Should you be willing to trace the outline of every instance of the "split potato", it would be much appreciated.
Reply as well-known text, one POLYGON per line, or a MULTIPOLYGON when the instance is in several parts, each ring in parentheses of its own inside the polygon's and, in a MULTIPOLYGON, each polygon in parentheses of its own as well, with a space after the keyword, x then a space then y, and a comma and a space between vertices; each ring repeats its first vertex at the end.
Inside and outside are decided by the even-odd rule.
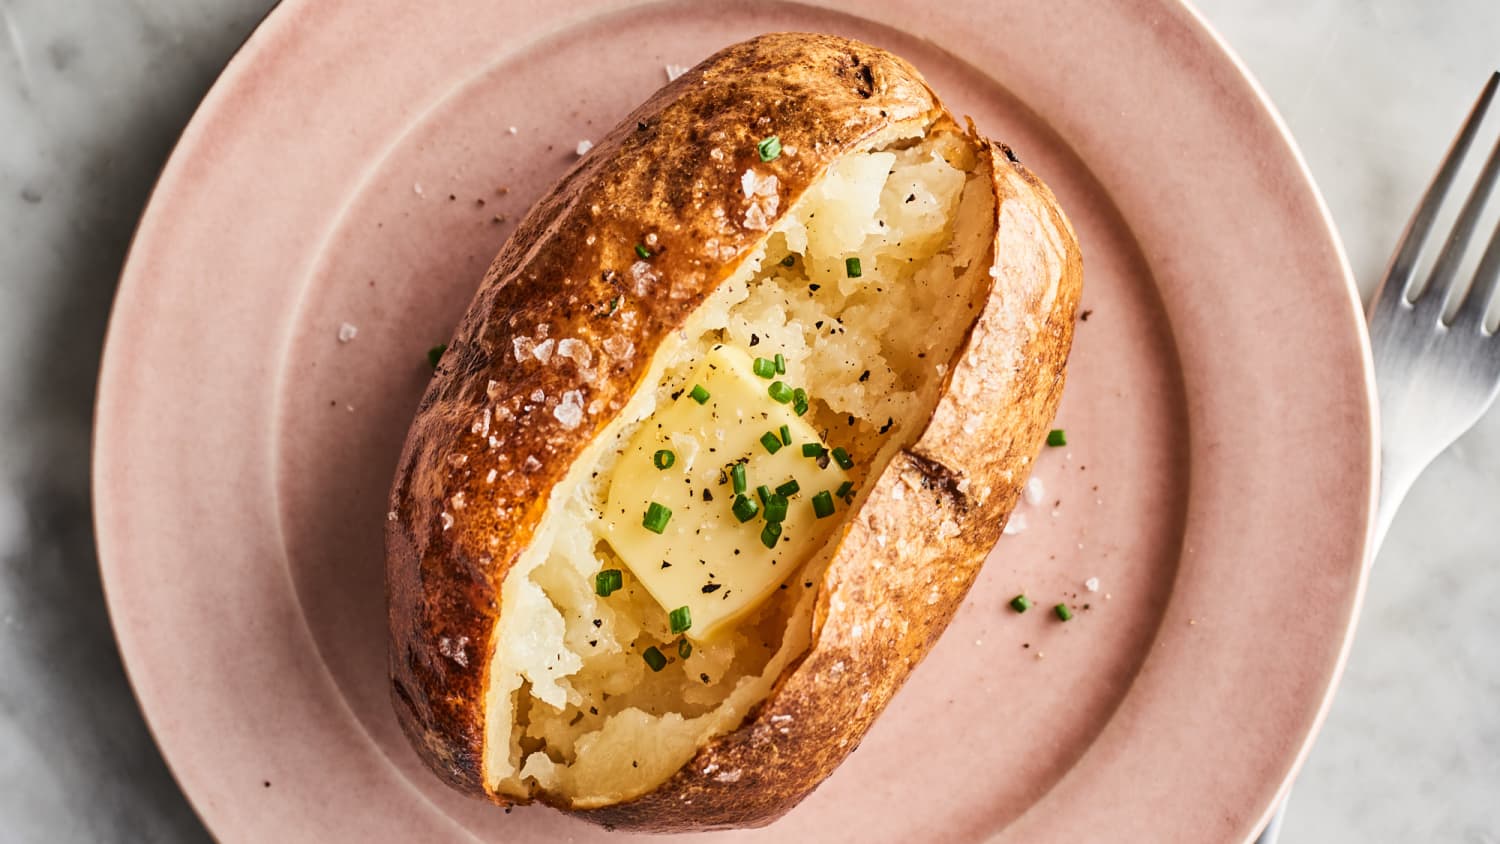
POLYGON ((539 800, 607 826, 662 831, 765 825, 809 794, 853 749, 958 608, 1015 503, 1059 401, 1083 272, 1076 237, 1050 191, 1004 147, 959 124, 907 62, 869 45, 822 34, 770 34, 725 49, 662 89, 612 132, 535 206, 493 263, 423 398, 397 468, 387 532, 391 682, 398 720, 425 762, 452 786, 506 804, 539 800))

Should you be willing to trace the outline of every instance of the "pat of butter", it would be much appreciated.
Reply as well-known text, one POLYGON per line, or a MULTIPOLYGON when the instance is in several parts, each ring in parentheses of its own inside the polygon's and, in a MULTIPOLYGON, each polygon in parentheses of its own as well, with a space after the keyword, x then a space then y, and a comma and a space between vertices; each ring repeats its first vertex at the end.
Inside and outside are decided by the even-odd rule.
MULTIPOLYGON (((686 635, 697 640, 709 639, 755 608, 829 539, 840 514, 818 519, 811 499, 820 491, 835 492, 849 478, 836 462, 804 456, 802 445, 821 442, 815 430, 787 404, 777 403, 767 392, 773 381, 754 375, 751 356, 738 349, 721 345, 710 352, 688 380, 681 395, 646 419, 618 459, 609 487, 604 516, 606 539, 642 585, 667 612, 687 606, 693 622, 686 635), (795 480, 800 490, 791 496, 779 540, 769 549, 762 540, 765 507, 743 524, 732 511, 735 496, 729 474, 734 463, 746 458, 747 496, 758 503, 757 486, 776 488, 795 480), (644 515, 653 502, 669 508, 672 516, 660 535, 643 526, 644 515), (778 434, 785 425, 792 441, 771 454, 761 440, 767 433, 778 434), (655 454, 663 449, 673 452, 673 464, 664 470, 656 468, 655 454), (696 384, 710 394, 702 405, 690 394, 696 384)), ((838 512, 846 506, 842 500, 833 499, 838 512)))

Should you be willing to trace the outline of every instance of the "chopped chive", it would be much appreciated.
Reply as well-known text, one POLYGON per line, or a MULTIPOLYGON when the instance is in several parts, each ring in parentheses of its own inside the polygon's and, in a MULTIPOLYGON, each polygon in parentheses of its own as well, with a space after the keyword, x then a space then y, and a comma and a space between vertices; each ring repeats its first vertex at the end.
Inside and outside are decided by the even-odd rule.
POLYGON ((1023 594, 1019 594, 1012 599, 1009 603, 1010 607, 1017 613, 1024 613, 1033 605, 1028 597, 1023 594))
POLYGON ((763 544, 769 549, 773 549, 780 537, 781 531, 781 523, 777 522, 768 522, 763 529, 760 537, 763 544))
POLYGON ((692 399, 701 405, 705 404, 710 399, 710 393, 700 384, 695 384, 689 394, 692 399))
POLYGON ((778 158, 781 154, 782 150, 782 146, 778 136, 773 135, 766 138, 759 142, 756 146, 757 152, 759 157, 762 162, 769 162, 778 158))
POLYGON ((671 631, 674 635, 682 633, 691 628, 692 623, 690 610, 688 606, 683 606, 673 610, 669 614, 669 622, 671 631))
POLYGON ((768 389, 768 393, 771 398, 777 402, 783 404, 789 403, 794 397, 794 390, 783 382, 778 380, 772 383, 768 389))
POLYGON ((777 374, 785 374, 787 370, 784 355, 780 353, 776 353, 774 356, 774 363, 777 374))
POLYGON ((854 462, 847 452, 843 447, 837 447, 832 450, 833 459, 840 467, 846 470, 852 468, 854 462))
POLYGON ((745 463, 735 463, 730 472, 733 492, 736 494, 744 494, 747 488, 747 472, 745 463))
POLYGON ((812 499, 812 504, 814 512, 817 518, 824 518, 833 515, 835 508, 832 496, 826 489, 815 494, 812 499))
POLYGON ((656 502, 651 502, 643 518, 642 526, 656 534, 662 534, 672 515, 672 511, 667 507, 656 502))
POLYGON ((443 355, 447 349, 447 344, 438 344, 429 349, 427 353, 427 360, 432 368, 436 369, 443 355))
POLYGON ((765 505, 768 501, 772 494, 772 490, 766 485, 761 485, 757 487, 756 493, 762 505, 765 505))
POLYGON ((1067 445, 1067 439, 1065 429, 1051 429, 1047 435, 1046 444, 1051 447, 1058 447, 1067 445))
POLYGON ((781 266, 790 267, 795 264, 795 255, 789 254, 780 261, 781 266))
POLYGON ((595 580, 595 589, 597 596, 606 597, 623 587, 623 578, 622 571, 618 569, 606 569, 597 573, 595 580))
POLYGON ((667 662, 666 658, 657 647, 652 646, 643 651, 643 658, 653 672, 659 672, 666 666, 667 662))
POLYGON ((760 441, 761 443, 769 453, 774 454, 781 449, 783 445, 778 435, 774 432, 769 431, 761 436, 760 441))
POLYGON ((862 270, 860 258, 856 257, 848 257, 845 262, 847 278, 859 278, 862 274, 862 270))
POLYGON ((605 316, 611 316, 619 307, 621 299, 619 296, 614 296, 608 304, 608 309, 605 316))
POLYGON ((789 498, 800 491, 800 485, 794 478, 776 488, 776 493, 789 498))
POLYGON ((788 425, 782 425, 779 430, 780 438, 784 446, 785 445, 791 445, 791 434, 788 425))
POLYGON ((805 457, 817 458, 822 456, 827 453, 826 447, 819 443, 804 443, 802 446, 802 455, 805 457))
POLYGON ((776 374, 775 365, 772 360, 765 358, 756 358, 753 362, 752 367, 753 373, 762 378, 772 378, 776 374))
POLYGON ((739 522, 743 523, 748 521, 753 518, 759 512, 760 508, 758 504, 752 499, 744 495, 737 495, 734 500, 732 507, 732 511, 739 522))
POLYGON ((805 414, 809 408, 809 404, 808 395, 805 389, 799 387, 794 389, 793 394, 793 406, 796 413, 800 416, 805 414))
POLYGON ((657 469, 664 470, 669 468, 675 464, 675 453, 668 449, 662 449, 655 452, 653 456, 653 463, 657 469))
POLYGON ((645 246, 643 244, 637 243, 634 248, 637 255, 642 259, 648 259, 652 257, 653 253, 645 246))
POLYGON ((1065 622, 1071 620, 1073 616, 1073 614, 1066 605, 1061 603, 1054 606, 1054 612, 1060 620, 1065 622))
POLYGON ((767 522, 778 523, 784 522, 789 508, 789 503, 786 497, 780 494, 772 494, 766 501, 764 511, 764 518, 767 522))
POLYGON ((680 658, 685 660, 691 656, 693 650, 693 646, 686 638, 678 642, 677 652, 680 658))
POLYGON ((836 491, 835 495, 840 498, 844 498, 852 492, 853 484, 851 481, 844 481, 836 491))

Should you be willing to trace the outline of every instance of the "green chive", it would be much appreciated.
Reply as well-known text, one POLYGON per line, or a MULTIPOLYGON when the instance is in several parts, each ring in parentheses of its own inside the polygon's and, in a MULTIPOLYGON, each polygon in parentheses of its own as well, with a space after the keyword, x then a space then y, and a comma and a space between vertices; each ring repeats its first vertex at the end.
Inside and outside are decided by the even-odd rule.
POLYGON ((837 447, 832 450, 833 459, 840 467, 846 470, 852 468, 854 462, 847 452, 843 447, 837 447))
POLYGON ((677 650, 680 658, 685 660, 690 657, 693 650, 692 644, 688 640, 684 639, 679 641, 677 650))
POLYGON ((742 523, 747 522, 755 516, 759 512, 760 508, 758 504, 752 499, 744 495, 737 495, 734 500, 732 510, 738 521, 742 523))
POLYGON ((747 488, 746 465, 743 463, 735 463, 731 470, 732 489, 735 494, 741 494, 745 493, 747 488))
POLYGON ((1066 605, 1061 603, 1054 606, 1054 612, 1060 620, 1065 622, 1073 618, 1073 614, 1066 605))
POLYGON ((789 502, 785 496, 778 494, 772 494, 766 501, 764 511, 764 518, 767 522, 778 523, 784 522, 789 506, 789 502))
POLYGON ((643 518, 642 526, 656 534, 662 534, 672 515, 672 511, 667 507, 656 502, 651 502, 643 518))
POLYGON ((614 592, 622 588, 623 584, 622 570, 617 569, 605 569, 596 574, 595 583, 596 594, 601 597, 607 597, 614 592))
POLYGON ((818 458, 827 453, 827 449, 819 443, 804 443, 802 446, 802 455, 805 457, 818 458))
POLYGON ((674 635, 682 633, 691 628, 692 623, 690 610, 688 606, 683 606, 673 610, 669 614, 669 622, 671 631, 674 635))
POLYGON ((800 416, 805 414, 809 408, 809 404, 808 395, 805 389, 799 387, 794 389, 793 406, 796 414, 800 416))
POLYGON ((653 253, 645 246, 639 243, 635 245, 634 249, 637 255, 642 259, 647 259, 651 258, 653 253))
POLYGON ((762 162, 769 162, 778 158, 782 151, 782 146, 778 136, 773 135, 764 139, 758 143, 756 147, 759 157, 762 162))
POLYGON ((774 363, 777 374, 786 374, 786 365, 784 356, 780 353, 776 353, 774 357, 774 363))
POLYGON ((766 485, 761 485, 757 487, 756 493, 762 505, 765 505, 768 501, 772 494, 772 490, 766 485))
POLYGON ((794 397, 794 390, 782 381, 774 381, 768 389, 768 393, 771 398, 777 402, 783 404, 789 403, 794 397))
POLYGON ((789 254, 780 261, 782 266, 789 267, 793 266, 795 263, 795 255, 789 254))
POLYGON ((772 360, 764 358, 756 358, 753 362, 752 367, 754 374, 762 378, 771 378, 776 374, 775 365, 772 360))
POLYGON ((844 498, 852 492, 853 486, 852 481, 846 481, 835 491, 835 496, 839 498, 844 498))
POLYGON ((776 488, 776 493, 789 498, 800 491, 800 485, 794 478, 776 488))
POLYGON ((1065 430, 1061 429, 1051 429, 1047 435, 1046 444, 1051 447, 1058 447, 1067 445, 1067 438, 1065 430))
POLYGON ((429 349, 427 353, 427 359, 431 367, 435 370, 447 348, 447 344, 439 344, 429 349))
POLYGON ((769 453, 774 454, 781 449, 783 445, 778 435, 774 432, 767 431, 760 439, 761 443, 769 453))
POLYGON ((666 658, 657 647, 653 646, 646 649, 643 654, 643 658, 653 672, 659 672, 666 666, 667 662, 666 658))
POLYGON ((763 544, 769 549, 773 549, 780 537, 781 531, 781 524, 778 522, 768 522, 763 529, 760 537, 763 544))
POLYGON ((821 519, 830 516, 834 514, 835 508, 832 496, 826 489, 813 496, 812 500, 812 504, 816 517, 821 519))
POLYGON ((653 463, 657 469, 664 470, 674 465, 675 461, 675 453, 667 449, 662 449, 655 452, 653 456, 653 463))
POLYGON ((1014 597, 1009 603, 1012 609, 1018 613, 1024 613, 1032 606, 1032 602, 1023 593, 1014 597))
POLYGON ((862 274, 861 260, 857 257, 848 257, 845 262, 847 278, 860 278, 862 274))
POLYGON ((782 425, 779 430, 780 438, 784 446, 785 445, 791 445, 791 434, 788 425, 782 425))
POLYGON ((705 404, 710 399, 710 394, 701 384, 695 384, 689 394, 692 399, 701 405, 705 404))

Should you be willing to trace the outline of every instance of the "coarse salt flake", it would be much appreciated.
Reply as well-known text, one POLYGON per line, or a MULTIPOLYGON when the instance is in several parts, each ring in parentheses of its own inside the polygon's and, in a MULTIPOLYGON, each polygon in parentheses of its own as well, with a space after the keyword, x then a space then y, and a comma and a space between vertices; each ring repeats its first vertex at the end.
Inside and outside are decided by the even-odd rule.
POLYGON ((1100 584, 1098 577, 1090 577, 1084 583, 1085 589, 1090 592, 1096 592, 1099 590, 1100 584))
POLYGON ((347 343, 353 340, 357 336, 358 330, 356 326, 349 322, 345 322, 340 325, 337 334, 337 338, 340 343, 347 343))
POLYGON ((575 338, 567 338, 559 341, 557 348, 557 353, 560 357, 571 359, 581 367, 587 367, 592 361, 592 350, 583 342, 575 338))
POLYGON ((542 463, 533 455, 528 455, 523 464, 523 468, 528 472, 534 472, 538 470, 542 467, 542 463))
POLYGON ((539 388, 533 391, 530 395, 530 400, 539 403, 544 401, 546 397, 545 392, 539 388))
POLYGON ((1045 497, 1045 487, 1043 482, 1040 478, 1033 476, 1026 482, 1023 493, 1024 499, 1030 506, 1035 506, 1041 503, 1045 497))
POLYGON ((688 71, 688 67, 676 64, 669 64, 664 65, 664 71, 669 82, 674 81, 688 71))
POLYGON ((440 513, 440 519, 443 531, 446 531, 452 528, 454 524, 454 517, 446 511, 440 513))
POLYGON ((621 336, 610 336, 604 340, 603 345, 604 351, 612 357, 623 360, 628 360, 633 357, 634 349, 633 342, 621 336))
POLYGON ((488 484, 493 484, 497 476, 498 472, 496 468, 491 468, 487 473, 485 481, 488 484))
POLYGON ((469 642, 469 636, 459 636, 456 640, 448 637, 440 637, 439 648, 441 654, 464 667, 468 667, 469 662, 466 647, 469 642))
POLYGON ((553 354, 555 341, 551 339, 546 339, 536 344, 532 355, 539 361, 544 364, 549 362, 553 354))
POLYGON ((583 419, 583 401, 581 393, 576 390, 571 390, 564 393, 562 400, 553 410, 554 417, 568 430, 576 429, 583 419))
POLYGON ((1016 535, 1022 533, 1027 529, 1028 525, 1025 513, 1016 512, 1011 515, 1003 530, 1004 535, 1016 535))
POLYGON ((497 399, 501 390, 501 386, 498 381, 491 379, 487 382, 486 393, 487 397, 492 401, 497 399))
POLYGON ((576 154, 581 157, 586 155, 593 147, 593 143, 587 139, 583 139, 578 142, 576 146, 576 154))

